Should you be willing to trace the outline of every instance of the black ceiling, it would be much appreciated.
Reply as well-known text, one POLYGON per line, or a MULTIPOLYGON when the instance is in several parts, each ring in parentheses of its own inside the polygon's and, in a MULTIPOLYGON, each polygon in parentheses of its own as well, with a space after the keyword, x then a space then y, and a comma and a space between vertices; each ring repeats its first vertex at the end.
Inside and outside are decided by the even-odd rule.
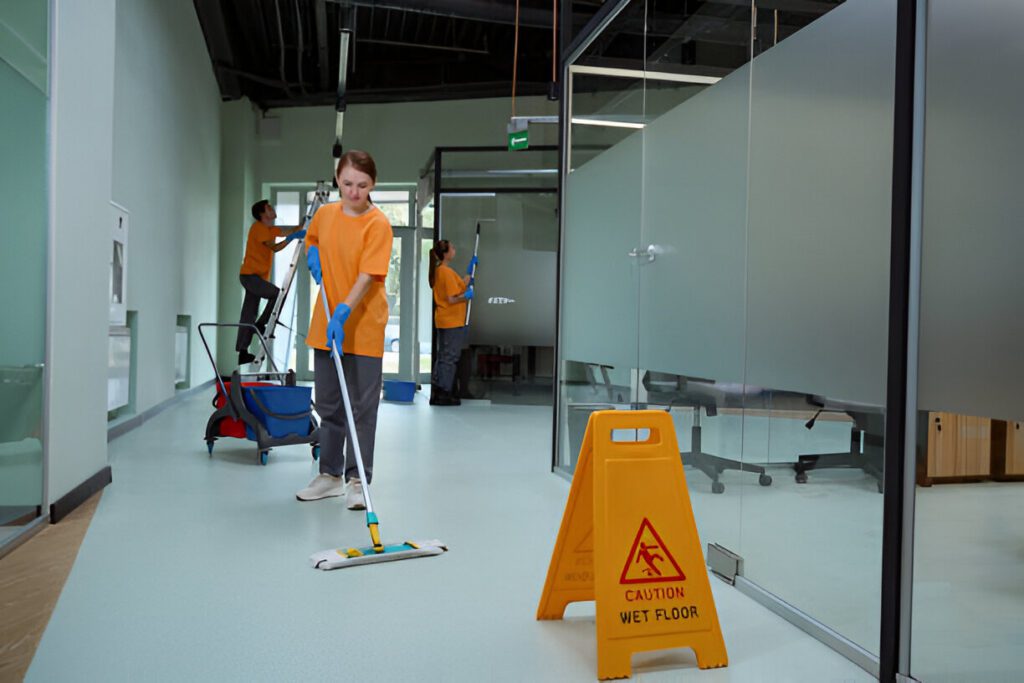
MULTIPOLYGON (((507 96, 512 92, 515 0, 193 0, 223 99, 247 97, 262 108, 335 104, 338 75, 339 30, 350 29, 354 40, 346 98, 351 103, 507 96)), ((587 53, 588 62, 632 66, 657 60, 659 68, 723 74, 750 59, 750 0, 649 0, 633 3, 609 27, 587 53)), ((553 0, 521 0, 519 14, 519 54, 517 68, 517 95, 548 94, 551 76, 553 0)), ((837 5, 843 0, 759 0, 755 49, 790 35, 837 5)), ((558 4, 561 50, 603 9, 601 0, 563 0, 558 4)))

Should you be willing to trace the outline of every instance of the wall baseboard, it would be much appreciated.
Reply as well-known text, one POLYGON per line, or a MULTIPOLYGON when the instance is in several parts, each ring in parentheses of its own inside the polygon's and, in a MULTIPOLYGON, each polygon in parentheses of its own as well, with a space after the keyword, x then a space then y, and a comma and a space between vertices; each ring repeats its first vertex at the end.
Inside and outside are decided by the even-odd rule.
POLYGON ((137 428, 160 413, 177 403, 201 391, 212 387, 216 380, 212 379, 195 387, 178 392, 173 396, 141 413, 131 417, 115 425, 108 427, 108 443, 113 440, 137 428))
POLYGON ((109 464, 74 488, 50 506, 49 520, 51 524, 56 524, 84 502, 95 493, 99 491, 112 482, 112 471, 109 464))

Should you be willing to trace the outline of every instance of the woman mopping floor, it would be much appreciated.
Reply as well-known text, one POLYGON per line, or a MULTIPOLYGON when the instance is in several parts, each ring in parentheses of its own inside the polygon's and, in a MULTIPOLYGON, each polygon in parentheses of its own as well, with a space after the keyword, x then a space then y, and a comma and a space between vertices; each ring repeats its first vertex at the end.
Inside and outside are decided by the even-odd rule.
POLYGON ((306 341, 314 350, 314 370, 316 409, 321 417, 320 474, 296 494, 299 500, 310 501, 347 494, 347 507, 354 510, 365 509, 362 487, 350 442, 346 447, 347 429, 340 384, 329 350, 328 336, 338 345, 351 399, 356 432, 362 449, 367 483, 372 480, 376 423, 382 382, 382 364, 388 309, 384 283, 389 267, 393 236, 388 219, 369 199, 377 177, 375 163, 368 153, 351 150, 339 159, 336 174, 342 202, 322 206, 314 216, 307 231, 307 263, 314 280, 322 287, 334 309, 329 319, 320 305, 315 306, 306 341))
POLYGON ((317 410, 321 417, 320 472, 296 497, 308 501, 343 495, 343 477, 347 482, 347 508, 355 510, 365 509, 372 545, 364 548, 328 549, 310 557, 314 568, 331 569, 361 564, 440 554, 446 549, 438 540, 387 544, 381 542, 370 493, 376 423, 382 380, 383 341, 389 312, 384 287, 391 255, 392 229, 385 215, 369 201, 377 177, 374 161, 366 152, 350 151, 339 159, 335 175, 343 201, 322 207, 312 219, 307 235, 309 271, 320 286, 321 306, 316 306, 307 337, 307 345, 314 347, 314 374, 317 410))

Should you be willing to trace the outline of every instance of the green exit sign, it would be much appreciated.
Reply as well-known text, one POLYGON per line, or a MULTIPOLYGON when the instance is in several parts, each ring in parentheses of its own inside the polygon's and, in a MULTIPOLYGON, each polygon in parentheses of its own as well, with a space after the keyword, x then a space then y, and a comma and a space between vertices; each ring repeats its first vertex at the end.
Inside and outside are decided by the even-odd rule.
POLYGON ((512 132, 508 133, 508 150, 513 151, 520 150, 528 148, 528 130, 521 130, 523 131, 512 132))

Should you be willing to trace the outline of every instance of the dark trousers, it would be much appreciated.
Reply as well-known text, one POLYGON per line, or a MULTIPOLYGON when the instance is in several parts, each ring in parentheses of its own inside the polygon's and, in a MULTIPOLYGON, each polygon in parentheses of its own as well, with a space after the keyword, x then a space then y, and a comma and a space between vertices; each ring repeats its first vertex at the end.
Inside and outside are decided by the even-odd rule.
POLYGON ((465 342, 467 329, 465 326, 437 330, 438 337, 437 352, 432 378, 432 383, 446 392, 451 392, 456 374, 456 368, 465 342))
POLYGON ((279 293, 278 287, 254 274, 238 276, 245 292, 240 318, 240 323, 244 326, 239 328, 236 341, 236 351, 241 352, 248 350, 253 334, 253 329, 247 325, 255 323, 263 330, 269 319, 279 293), (255 320, 261 298, 268 301, 259 320, 255 320))
MULTIPOLYGON (((314 349, 315 407, 321 419, 319 435, 320 451, 319 469, 321 473, 336 476, 344 476, 346 480, 358 477, 354 448, 347 441, 348 430, 341 390, 333 358, 328 351, 314 349)), ((342 361, 367 482, 371 484, 374 456, 375 434, 382 381, 382 358, 345 354, 342 361)))

